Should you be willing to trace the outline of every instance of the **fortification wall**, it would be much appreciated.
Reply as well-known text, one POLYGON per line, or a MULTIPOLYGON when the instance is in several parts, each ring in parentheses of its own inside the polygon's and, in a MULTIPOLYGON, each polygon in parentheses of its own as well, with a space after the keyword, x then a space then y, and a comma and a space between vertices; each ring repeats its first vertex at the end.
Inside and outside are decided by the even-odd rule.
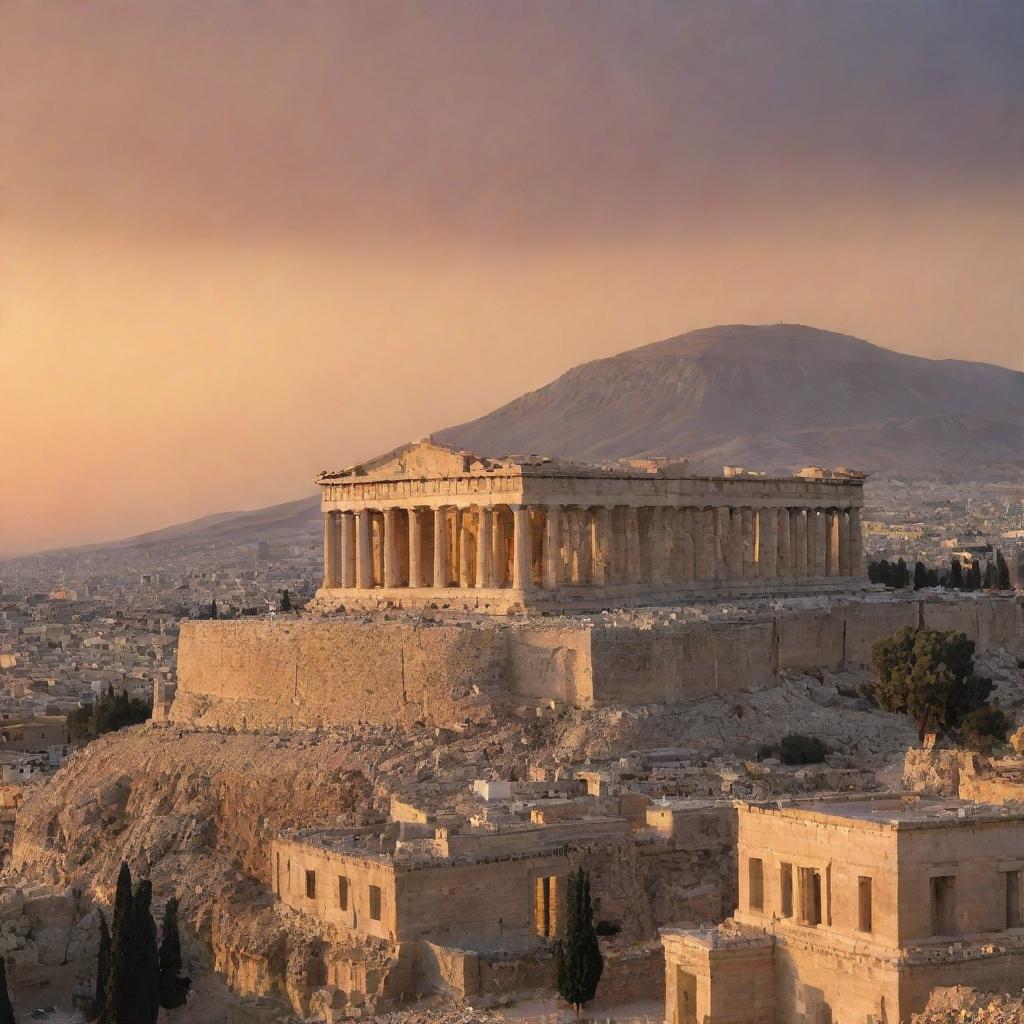
POLYGON ((855 600, 805 607, 768 606, 723 618, 627 617, 622 624, 570 617, 526 622, 499 617, 474 624, 350 619, 247 620, 183 623, 179 644, 177 694, 166 715, 172 720, 248 728, 298 728, 366 722, 384 724, 421 719, 440 726, 461 722, 490 700, 555 700, 583 707, 606 703, 676 703, 716 693, 732 693, 774 685, 781 670, 837 669, 847 664, 869 664, 871 643, 905 625, 961 630, 977 642, 978 650, 1015 643, 1022 636, 1021 605, 1012 598, 951 599, 907 597, 855 600))
POLYGON ((251 728, 274 726, 299 727, 366 722, 381 724, 423 719, 440 725, 464 721, 474 699, 504 689, 507 663, 507 633, 442 624, 420 629, 411 623, 282 620, 183 622, 179 640, 177 693, 168 718, 251 728))

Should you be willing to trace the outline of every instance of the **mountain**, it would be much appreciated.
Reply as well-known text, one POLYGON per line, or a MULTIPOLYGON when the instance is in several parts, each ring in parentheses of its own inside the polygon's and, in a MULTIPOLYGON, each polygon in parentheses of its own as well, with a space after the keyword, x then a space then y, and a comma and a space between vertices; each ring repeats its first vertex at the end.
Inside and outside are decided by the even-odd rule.
POLYGON ((304 498, 256 510, 217 513, 117 541, 96 544, 69 549, 77 552, 126 550, 167 544, 192 543, 251 543, 256 540, 291 540, 320 532, 322 528, 319 493, 304 498))
MULTIPOLYGON (((807 464, 845 465, 873 473, 907 478, 1014 479, 1024 472, 1021 414, 1024 407, 1024 374, 983 363, 929 359, 895 353, 858 338, 795 324, 718 326, 695 331, 575 367, 542 388, 522 396, 479 419, 434 433, 436 441, 487 455, 538 453, 598 461, 634 456, 677 456, 689 458, 694 467, 719 472, 726 464, 787 474, 807 464)), ((321 529, 318 495, 258 510, 217 514, 91 549, 124 549, 164 543, 251 542, 257 539, 314 538, 321 529)))
POLYGON ((845 465, 875 473, 912 477, 955 475, 980 478, 1017 476, 1024 468, 1021 415, 1024 404, 1024 374, 983 363, 931 359, 895 353, 858 338, 795 324, 717 326, 694 331, 575 367, 547 385, 474 420, 433 434, 437 441, 486 455, 539 453, 597 461, 633 456, 681 456, 719 473, 725 463, 787 474, 807 464, 845 465))

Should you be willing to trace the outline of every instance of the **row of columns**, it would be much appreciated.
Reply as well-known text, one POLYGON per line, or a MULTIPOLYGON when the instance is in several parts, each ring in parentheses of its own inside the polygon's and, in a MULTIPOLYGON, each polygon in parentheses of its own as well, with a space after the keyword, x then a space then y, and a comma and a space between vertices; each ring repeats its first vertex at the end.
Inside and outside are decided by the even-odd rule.
POLYGON ((664 585, 696 581, 861 576, 864 550, 859 509, 592 506, 446 506, 433 509, 396 507, 325 513, 324 547, 325 587, 365 589, 384 587, 557 589, 565 586, 664 585))

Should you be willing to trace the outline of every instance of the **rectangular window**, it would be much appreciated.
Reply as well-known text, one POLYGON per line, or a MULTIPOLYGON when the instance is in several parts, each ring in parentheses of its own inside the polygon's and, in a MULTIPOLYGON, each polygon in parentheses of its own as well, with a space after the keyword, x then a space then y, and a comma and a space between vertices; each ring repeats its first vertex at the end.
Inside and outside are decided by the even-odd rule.
POLYGON ((818 926, 821 922, 822 903, 821 882, 821 876, 819 870, 812 868, 799 868, 800 894, 800 923, 811 926, 818 926))
POLYGON ((781 863, 780 869, 781 911, 782 918, 791 918, 793 915, 793 869, 791 864, 787 863, 781 863))
POLYGON ((305 894, 308 899, 315 899, 316 895, 316 874, 314 870, 305 870, 305 894))
POLYGON ((380 887, 373 885, 369 885, 369 918, 376 921, 381 921, 381 891, 380 887))
POLYGON ((1006 917, 1006 928, 1022 928, 1021 899, 1021 871, 1010 871, 1005 873, 1006 917))
POLYGON ((956 934, 955 876, 938 876, 930 879, 931 925, 932 935, 949 935, 956 934))
POLYGON ((339 908, 343 911, 348 910, 348 879, 343 876, 338 876, 338 886, 339 908))
POLYGON ((762 858, 748 858, 748 909, 755 911, 762 911, 764 907, 763 864, 762 858))
POLYGON ((867 933, 872 933, 872 878, 861 875, 858 879, 858 930, 867 933))

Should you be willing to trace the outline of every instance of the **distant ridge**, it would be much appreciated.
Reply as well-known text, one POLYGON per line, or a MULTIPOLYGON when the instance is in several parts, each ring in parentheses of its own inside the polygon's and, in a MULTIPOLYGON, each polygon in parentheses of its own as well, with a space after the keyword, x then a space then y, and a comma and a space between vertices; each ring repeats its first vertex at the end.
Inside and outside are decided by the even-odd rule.
MULTIPOLYGON (((552 382, 470 422, 435 432, 435 440, 486 455, 538 453, 598 461, 634 456, 684 456, 697 468, 718 472, 727 464, 787 474, 807 464, 846 465, 869 472, 910 479, 1016 479, 1024 473, 1024 374, 989 364, 901 355, 855 337, 795 324, 715 325, 574 367, 552 382)), ((181 543, 252 542, 258 539, 311 538, 321 530, 318 495, 252 511, 221 513, 114 542, 74 550, 104 550, 181 543)))
POLYGON ((735 464, 789 474, 805 465, 843 463, 869 472, 916 477, 972 474, 982 478, 1016 475, 1024 469, 1021 414, 1024 407, 1024 374, 988 364, 925 358, 895 353, 858 338, 796 324, 724 325, 697 330, 575 367, 544 387, 525 395, 476 420, 434 433, 435 440, 487 455, 534 452, 599 461, 630 456, 682 456, 720 472, 722 464, 735 464))

